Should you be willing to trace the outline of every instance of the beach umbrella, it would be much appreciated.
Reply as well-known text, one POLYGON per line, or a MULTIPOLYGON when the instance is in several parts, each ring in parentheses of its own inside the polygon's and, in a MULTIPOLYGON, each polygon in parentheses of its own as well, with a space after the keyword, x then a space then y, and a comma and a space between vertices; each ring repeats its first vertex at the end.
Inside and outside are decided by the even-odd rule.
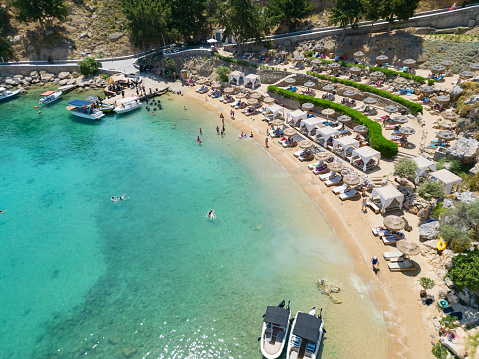
POLYGON ((436 102, 443 105, 448 104, 450 101, 450 97, 446 95, 439 95, 441 96, 436 96, 435 99, 436 102))
POLYGON ((273 126, 280 126, 284 124, 284 122, 283 121, 279 119, 276 119, 271 122, 273 126))
POLYGON ((431 67, 431 72, 434 73, 444 73, 445 69, 445 66, 437 64, 431 67))
POLYGON ((403 77, 399 76, 395 78, 394 82, 399 85, 403 85, 408 83, 408 81, 403 77))
POLYGON ((410 127, 401 127, 399 131, 402 134, 407 136, 412 135, 416 133, 416 130, 410 127))
POLYGON ((411 256, 418 255, 421 251, 419 245, 410 241, 402 240, 401 240, 396 243, 396 248, 401 252, 406 255, 411 256))
POLYGON ((197 81, 196 82, 197 84, 202 85, 206 83, 207 81, 206 79, 202 78, 197 81))
POLYGON ((352 67, 349 69, 350 73, 355 74, 360 74, 362 71, 362 69, 356 66, 355 66, 353 67, 352 67))
POLYGON ((307 149, 311 148, 314 145, 312 141, 308 140, 304 140, 300 141, 298 145, 299 145, 300 148, 307 149))
POLYGON ((219 83, 214 83, 210 86, 214 89, 218 89, 221 88, 222 85, 219 83))
POLYGON ((384 55, 380 55, 376 57, 376 61, 379 63, 383 63, 388 61, 388 56, 384 55))
POLYGON ((383 78, 384 76, 385 75, 381 72, 379 71, 375 71, 369 74, 369 76, 370 78, 375 79, 383 78))
POLYGON ((448 141, 451 140, 455 139, 455 133, 451 131, 447 130, 441 130, 436 133, 436 136, 440 139, 448 141))
POLYGON ((256 92, 253 93, 249 96, 254 99, 261 99, 262 97, 262 95, 260 93, 256 92))
POLYGON ((339 63, 333 62, 334 63, 330 63, 328 66, 332 69, 336 69, 340 68, 341 65, 339 63))
POLYGON ((364 52, 360 51, 358 51, 354 53, 354 57, 359 58, 361 58, 365 56, 364 52))
POLYGON ((345 123, 351 121, 351 117, 350 117, 346 115, 342 115, 340 116, 336 119, 340 122, 345 123))
POLYGON ((332 155, 328 152, 324 151, 323 152, 319 152, 314 155, 314 158, 319 161, 327 161, 331 156, 332 155))
POLYGON ((315 47, 316 50, 320 51, 325 49, 324 45, 322 44, 317 44, 315 47))
POLYGON ((339 172, 343 170, 344 168, 345 167, 343 163, 337 162, 336 161, 328 164, 328 169, 331 171, 335 172, 339 172))
POLYGON ((284 81, 289 84, 293 84, 296 83, 296 79, 293 77, 289 77, 284 80, 284 81))
POLYGON ((407 59, 403 61, 403 65, 408 66, 412 66, 416 64, 416 60, 412 59, 408 58, 410 59, 407 59))
POLYGON ((470 78, 474 77, 475 74, 473 72, 469 71, 464 71, 459 74, 459 76, 462 78, 470 78))
POLYGON ((230 87, 226 88, 222 91, 227 94, 232 94, 234 92, 234 88, 230 87))
POLYGON ((377 99, 373 97, 367 97, 362 101, 366 104, 373 104, 377 103, 377 99))
POLYGON ((305 83, 304 82, 304 86, 309 88, 315 86, 315 83, 310 81, 309 81, 305 83))
POLYGON ((455 63, 451 60, 449 60, 445 59, 447 60, 442 60, 440 64, 447 68, 449 68, 453 66, 454 64, 455 63))
POLYGON ((351 186, 356 186, 360 184, 361 182, 361 180, 359 176, 354 174, 349 174, 344 176, 343 177, 343 182, 348 185, 351 186))
POLYGON ((312 60, 311 63, 315 65, 320 64, 323 62, 319 59, 316 58, 312 60))
POLYGON ((331 115, 334 115, 335 113, 335 111, 334 110, 330 108, 325 108, 327 109, 322 110, 322 114, 328 117, 331 115))
POLYGON ((283 50, 279 52, 278 55, 284 56, 289 54, 288 53, 288 52, 283 50))
POLYGON ((252 98, 248 100, 247 99, 247 104, 253 106, 251 105, 255 105, 259 102, 257 101, 259 100, 252 98))
POLYGON ((456 123, 449 120, 442 120, 438 122, 439 127, 443 128, 444 129, 452 129, 456 127, 456 123))
POLYGON ((302 104, 302 109, 305 110, 310 110, 314 108, 314 104, 310 103, 306 103, 302 104))
POLYGON ((476 64, 471 64, 469 68, 469 70, 473 72, 478 71, 479 71, 479 63, 474 63, 476 64))
POLYGON ((302 55, 297 55, 294 57, 294 61, 299 61, 297 62, 301 61, 304 61, 304 56, 302 55))
POLYGON ((283 133, 287 136, 293 136, 298 132, 292 128, 288 128, 283 131, 283 133))
POLYGON ((386 217, 385 217, 383 221, 384 226, 390 230, 395 232, 399 231, 404 228, 406 224, 403 218, 400 217, 395 215, 390 215, 386 217))
POLYGON ((384 111, 388 112, 389 113, 394 113, 398 111, 398 107, 393 105, 389 105, 384 107, 384 111))
POLYGON ((359 134, 364 134, 368 133, 368 129, 367 126, 362 125, 358 125, 354 127, 353 130, 354 131, 359 134))
POLYGON ((352 97, 358 94, 357 93, 357 92, 353 90, 347 90, 343 92, 343 96, 346 97, 352 97))
POLYGON ((269 104, 274 103, 274 99, 270 97, 267 97, 263 99, 263 102, 267 104, 269 104))
POLYGON ((238 99, 241 99, 246 97, 246 94, 244 93, 239 93, 236 95, 234 96, 238 99))
POLYGON ((322 88, 322 90, 327 92, 331 92, 335 89, 333 85, 328 85, 330 84, 326 85, 322 88))
POLYGON ((405 116, 397 116, 393 118, 394 123, 399 124, 404 124, 408 122, 410 120, 405 116))
POLYGON ((430 94, 436 91, 435 90, 433 87, 432 87, 428 85, 424 85, 419 88, 419 89, 421 93, 426 94, 430 94))
POLYGON ((441 114, 441 116, 445 119, 453 121, 457 120, 458 116, 456 113, 451 110, 446 110, 448 111, 443 111, 441 114))

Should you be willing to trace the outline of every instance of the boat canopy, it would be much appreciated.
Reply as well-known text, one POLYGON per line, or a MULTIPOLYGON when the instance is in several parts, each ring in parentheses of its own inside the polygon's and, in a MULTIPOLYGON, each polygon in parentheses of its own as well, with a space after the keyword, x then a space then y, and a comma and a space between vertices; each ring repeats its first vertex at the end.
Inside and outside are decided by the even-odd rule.
POLYGON ((290 310, 276 306, 268 306, 266 312, 264 319, 264 322, 271 323, 286 327, 288 323, 290 315, 290 310))
POLYGON ((39 96, 45 97, 43 96, 48 96, 54 94, 54 91, 47 91, 43 93, 39 96))
POLYGON ((322 320, 321 319, 303 312, 299 312, 297 315, 296 322, 294 326, 293 334, 300 337, 313 342, 317 342, 319 338, 319 331, 321 324, 322 320))
POLYGON ((77 100, 70 101, 68 104, 69 106, 80 107, 84 106, 88 107, 92 105, 93 103, 93 102, 81 100, 75 99, 77 100))
POLYGON ((6 90, 6 88, 4 87, 0 87, 0 92, 5 92, 6 90))

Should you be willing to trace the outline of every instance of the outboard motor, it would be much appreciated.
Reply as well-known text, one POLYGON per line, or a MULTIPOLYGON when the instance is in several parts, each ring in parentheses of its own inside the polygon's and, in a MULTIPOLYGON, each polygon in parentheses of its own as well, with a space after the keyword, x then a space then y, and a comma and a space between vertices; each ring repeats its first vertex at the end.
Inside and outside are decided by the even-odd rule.
POLYGON ((278 306, 278 307, 283 308, 284 308, 285 304, 285 300, 283 300, 278 306))

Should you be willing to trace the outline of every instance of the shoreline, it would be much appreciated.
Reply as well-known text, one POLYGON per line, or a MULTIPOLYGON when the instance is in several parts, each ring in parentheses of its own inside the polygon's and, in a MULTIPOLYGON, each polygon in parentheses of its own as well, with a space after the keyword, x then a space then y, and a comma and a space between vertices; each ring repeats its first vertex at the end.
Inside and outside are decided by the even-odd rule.
POLYGON ((191 91, 194 87, 182 87, 184 96, 194 101, 206 109, 215 111, 219 115, 222 111, 225 116, 225 122, 241 132, 253 132, 255 142, 286 170, 301 187, 308 196, 320 209, 334 232, 351 255, 356 273, 360 276, 368 288, 368 293, 377 309, 381 313, 387 329, 388 339, 387 358, 427 358, 432 356, 429 346, 423 344, 430 342, 430 336, 435 333, 424 323, 420 305, 413 305, 418 297, 418 291, 409 283, 407 274, 389 272, 380 252, 389 250, 369 231, 372 227, 382 224, 382 216, 378 215, 372 219, 370 215, 364 215, 360 210, 361 200, 347 201, 343 202, 325 186, 321 184, 318 178, 307 167, 307 163, 302 163, 292 156, 292 150, 283 148, 273 139, 269 139, 269 148, 265 148, 264 139, 267 135, 265 123, 253 117, 247 117, 240 113, 236 114, 236 119, 232 120, 229 115, 230 107, 209 97, 207 103, 202 95, 191 91), (381 261, 381 270, 377 276, 372 272, 369 259, 376 254, 381 261))

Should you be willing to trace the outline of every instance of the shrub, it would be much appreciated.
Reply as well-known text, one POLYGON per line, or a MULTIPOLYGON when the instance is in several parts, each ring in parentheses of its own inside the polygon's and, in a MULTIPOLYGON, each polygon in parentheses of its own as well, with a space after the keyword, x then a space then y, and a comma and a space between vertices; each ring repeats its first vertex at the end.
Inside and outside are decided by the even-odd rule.
POLYGON ((435 281, 427 277, 421 277, 419 280, 420 285, 426 290, 431 289, 435 286, 435 281))
POLYGON ((432 351, 432 353, 436 359, 447 359, 449 355, 449 354, 448 350, 439 343, 436 343, 433 347, 431 353, 432 351))
POLYGON ((229 68, 227 67, 222 66, 218 66, 216 69, 216 74, 218 75, 218 79, 223 82, 227 82, 228 80, 228 74, 231 72, 229 68))
POLYGON ((475 248, 473 251, 469 251, 465 254, 460 254, 452 258, 452 266, 447 275, 452 281, 456 286, 459 291, 463 291, 464 288, 467 288, 473 291, 479 291, 479 276, 476 274, 479 273, 479 249, 475 248))
POLYGON ((411 180, 414 184, 414 186, 416 186, 415 182, 415 178, 417 167, 417 165, 415 161, 409 158, 401 158, 395 165, 395 169, 394 174, 398 176, 407 178, 411 180))
POLYGON ((478 173, 470 180, 469 185, 470 189, 474 191, 479 191, 479 173, 478 173))
POLYGON ((380 124, 370 119, 366 116, 357 111, 345 106, 326 100, 317 98, 313 98, 309 96, 297 94, 293 92, 282 89, 275 86, 269 86, 267 91, 281 95, 284 97, 303 103, 310 102, 317 106, 324 108, 331 108, 340 113, 350 116, 357 123, 368 127, 369 138, 371 147, 380 152, 383 157, 387 158, 391 158, 395 156, 398 150, 398 145, 395 143, 385 138, 382 133, 382 128, 380 124))
POLYGON ((93 58, 92 57, 88 57, 83 60, 78 62, 79 66, 80 73, 85 76, 91 75, 95 75, 97 72, 100 64, 93 58))
POLYGON ((456 160, 452 160, 449 165, 449 171, 457 175, 459 175, 462 171, 462 167, 460 161, 456 160))
POLYGON ((374 87, 348 80, 326 75, 319 74, 311 72, 306 72, 310 75, 321 79, 333 82, 339 83, 356 88, 363 92, 367 92, 372 93, 391 100, 408 108, 413 114, 422 113, 424 108, 419 104, 406 100, 403 98, 392 94, 386 91, 378 89, 374 87))
POLYGON ((444 194, 444 186, 442 182, 434 180, 428 180, 419 186, 418 190, 418 194, 422 197, 428 200, 432 198, 438 198, 443 196, 444 194))
POLYGON ((106 81, 108 81, 110 77, 107 73, 103 73, 102 75, 101 73, 101 78, 106 81))
POLYGON ((247 67, 251 66, 256 67, 259 65, 254 65, 249 63, 249 62, 242 60, 240 60, 233 58, 226 57, 221 55, 217 53, 215 53, 212 55, 222 60, 227 62, 234 63, 247 67))
POLYGON ((440 320, 441 325, 449 329, 453 329, 457 327, 457 323, 456 325, 455 322, 458 318, 454 316, 452 317, 449 315, 447 315, 440 320))

